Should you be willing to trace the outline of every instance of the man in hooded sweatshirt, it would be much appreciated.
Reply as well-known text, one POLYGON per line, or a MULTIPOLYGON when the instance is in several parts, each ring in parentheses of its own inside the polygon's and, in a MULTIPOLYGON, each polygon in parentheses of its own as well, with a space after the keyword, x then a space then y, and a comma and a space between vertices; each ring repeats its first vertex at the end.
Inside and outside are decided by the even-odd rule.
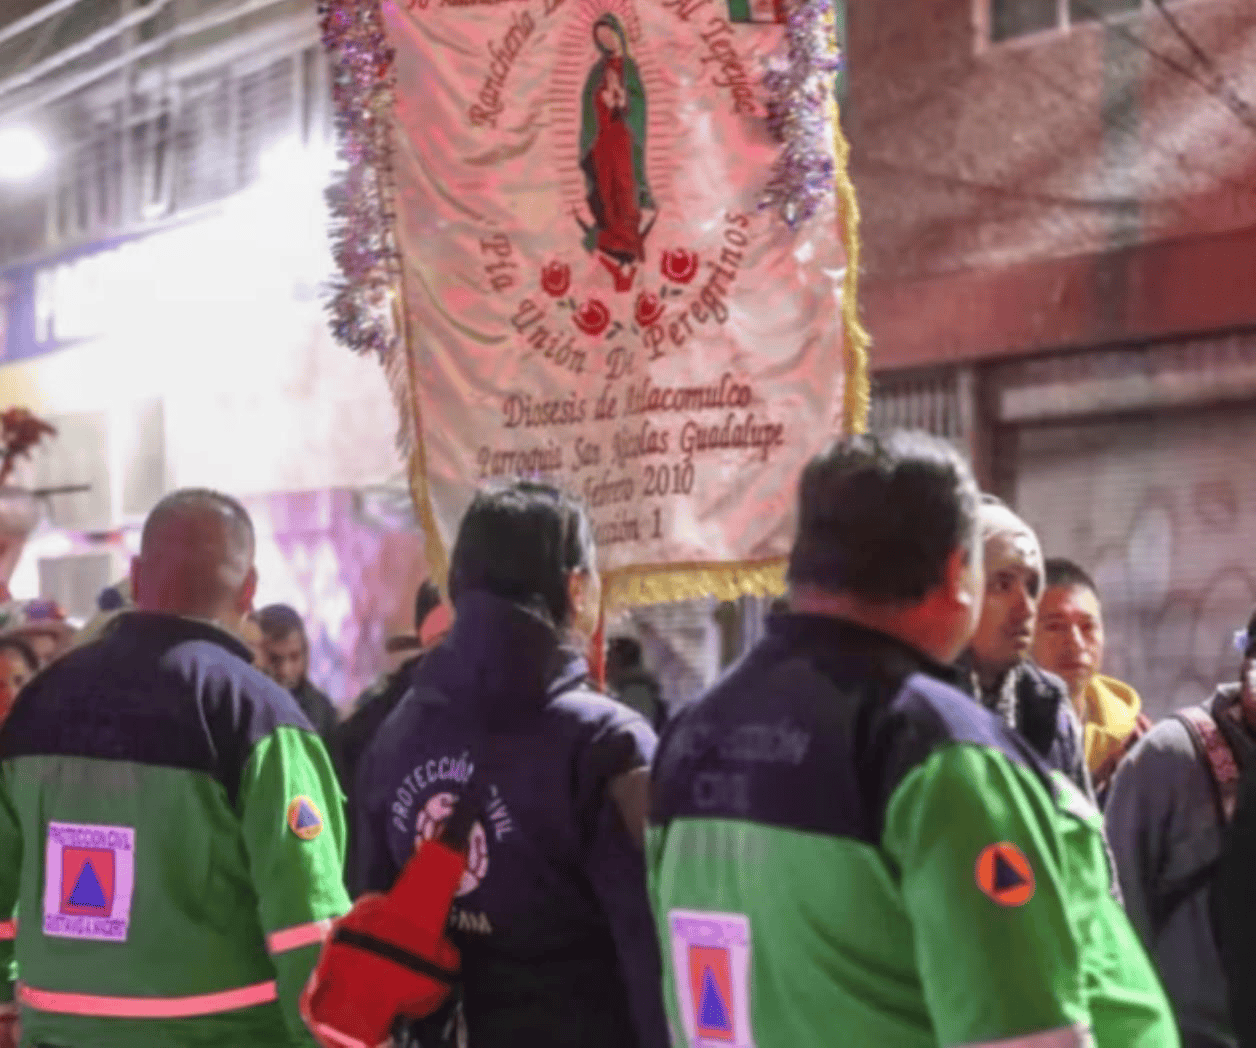
POLYGON ((1049 558, 1045 563, 1045 589, 1040 600, 1032 656, 1038 665, 1065 681, 1073 707, 1083 725, 1086 760, 1097 795, 1102 799, 1116 765, 1133 744, 1151 727, 1150 722, 1140 711, 1141 703, 1137 692, 1127 684, 1101 673, 1105 650, 1105 635, 1101 604, 1095 583, 1085 569, 1065 558, 1049 558))
POLYGON ((357 848, 364 890, 388 890, 420 841, 434 836, 461 796, 469 793, 481 814, 470 835, 468 863, 449 916, 450 937, 461 952, 462 990, 469 1043, 479 1048, 543 1045, 547 1048, 663 1048, 670 1043, 663 1008, 658 941, 647 898, 642 840, 655 733, 640 714, 594 690, 584 654, 597 627, 600 599, 592 527, 581 506, 550 485, 521 481, 477 494, 460 524, 450 561, 449 594, 456 614, 451 633, 416 665, 410 689, 376 735, 361 762, 357 848))

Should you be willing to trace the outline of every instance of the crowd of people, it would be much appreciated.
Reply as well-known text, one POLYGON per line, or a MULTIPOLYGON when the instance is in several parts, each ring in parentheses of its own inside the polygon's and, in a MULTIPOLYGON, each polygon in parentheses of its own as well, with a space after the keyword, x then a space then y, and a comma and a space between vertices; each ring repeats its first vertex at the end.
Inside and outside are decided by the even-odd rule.
MULTIPOLYGON (((749 1046, 1003 1046, 1007 1048, 1256 1048, 1256 910, 1247 903, 1256 842, 1256 613, 1237 636, 1240 671, 1207 702, 1151 724, 1131 686, 1105 675, 1102 595, 1082 564, 1044 553, 1032 527, 999 499, 980 493, 965 462, 946 444, 916 432, 842 438, 809 462, 799 481, 788 596, 773 609, 762 638, 696 702, 670 709, 634 638, 612 638, 601 683, 589 671, 602 600, 592 528, 581 503, 545 483, 518 481, 480 491, 463 517, 451 555, 447 600, 429 581, 418 587, 412 633, 389 644, 405 658, 341 715, 309 678, 309 643, 301 616, 285 604, 254 609, 253 524, 236 499, 196 488, 172 493, 149 514, 130 579, 102 596, 100 617, 77 635, 49 601, 11 605, 0 622, 0 1047, 357 1045, 310 1018, 311 974, 332 929, 354 908, 389 899, 421 845, 471 809, 442 958, 459 961, 435 1020, 397 1004, 391 1042, 410 1048, 749 1046)), ((388 985, 366 965, 335 977, 391 1017, 388 985)))

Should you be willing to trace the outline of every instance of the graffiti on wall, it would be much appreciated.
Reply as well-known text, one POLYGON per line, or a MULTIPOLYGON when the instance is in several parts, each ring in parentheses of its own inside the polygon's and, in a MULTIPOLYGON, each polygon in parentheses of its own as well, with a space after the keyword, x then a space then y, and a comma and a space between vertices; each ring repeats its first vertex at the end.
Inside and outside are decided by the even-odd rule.
POLYGON ((1018 436, 1015 490, 1016 506, 1039 531, 1046 554, 1073 558, 1094 575, 1103 601, 1107 641, 1106 672, 1135 686, 1152 716, 1207 698, 1220 682, 1237 680, 1239 657, 1231 641, 1236 630, 1245 626, 1256 601, 1256 457, 1249 453, 1256 435, 1256 409, 1247 407, 1024 428, 1018 436))

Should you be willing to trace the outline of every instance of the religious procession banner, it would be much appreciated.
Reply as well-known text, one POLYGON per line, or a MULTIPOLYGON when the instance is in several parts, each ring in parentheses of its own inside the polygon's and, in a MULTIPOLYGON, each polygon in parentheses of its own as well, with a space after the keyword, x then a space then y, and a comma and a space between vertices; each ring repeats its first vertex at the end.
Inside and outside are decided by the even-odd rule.
POLYGON ((551 481, 582 497, 591 514, 610 601, 626 603, 777 590, 791 537, 795 481, 804 462, 837 434, 862 427, 867 398, 863 336, 855 315, 856 215, 833 94, 842 63, 831 0, 328 0, 322 13, 348 170, 335 195, 342 281, 332 306, 339 337, 381 354, 397 389, 416 496, 435 568, 441 565, 476 486, 521 475, 551 481))

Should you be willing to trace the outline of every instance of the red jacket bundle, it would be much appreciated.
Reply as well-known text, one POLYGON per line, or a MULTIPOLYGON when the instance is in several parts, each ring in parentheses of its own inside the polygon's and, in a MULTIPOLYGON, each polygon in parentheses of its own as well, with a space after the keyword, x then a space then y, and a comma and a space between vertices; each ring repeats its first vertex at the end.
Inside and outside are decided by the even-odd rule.
POLYGON ((465 794, 437 837, 421 843, 389 893, 364 895, 333 929, 301 998, 302 1016, 322 1048, 375 1048, 387 1040, 396 1017, 424 1018, 445 1004, 460 973, 460 956, 444 934, 452 901, 467 864, 466 841, 475 816, 465 794))

